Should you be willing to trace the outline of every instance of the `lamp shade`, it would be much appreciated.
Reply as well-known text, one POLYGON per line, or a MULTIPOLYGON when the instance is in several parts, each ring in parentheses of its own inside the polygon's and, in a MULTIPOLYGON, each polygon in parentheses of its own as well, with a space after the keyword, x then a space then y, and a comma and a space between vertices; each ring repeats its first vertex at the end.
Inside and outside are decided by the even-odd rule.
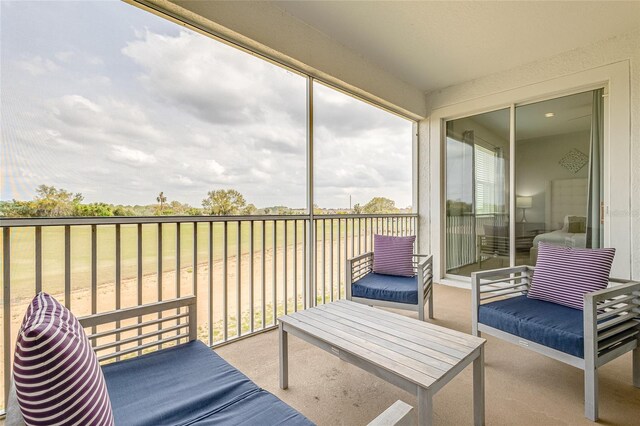
POLYGON ((530 196, 519 196, 517 197, 516 198, 516 208, 524 208, 522 209, 531 208, 532 206, 532 197, 530 196))

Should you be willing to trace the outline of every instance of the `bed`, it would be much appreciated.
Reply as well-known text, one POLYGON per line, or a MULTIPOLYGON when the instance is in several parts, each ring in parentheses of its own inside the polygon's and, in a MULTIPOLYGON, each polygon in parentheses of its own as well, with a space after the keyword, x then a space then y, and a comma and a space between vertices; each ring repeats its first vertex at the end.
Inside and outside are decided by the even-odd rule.
POLYGON ((533 266, 536 262, 538 249, 538 244, 542 242, 569 247, 586 247, 586 227, 587 195, 588 182, 586 178, 574 178, 570 179, 558 179, 547 182, 545 197, 545 228, 548 232, 537 235, 533 241, 533 245, 530 251, 530 261, 533 266), (584 224, 575 228, 569 224, 574 221, 584 224), (569 232, 576 230, 580 232, 569 232))

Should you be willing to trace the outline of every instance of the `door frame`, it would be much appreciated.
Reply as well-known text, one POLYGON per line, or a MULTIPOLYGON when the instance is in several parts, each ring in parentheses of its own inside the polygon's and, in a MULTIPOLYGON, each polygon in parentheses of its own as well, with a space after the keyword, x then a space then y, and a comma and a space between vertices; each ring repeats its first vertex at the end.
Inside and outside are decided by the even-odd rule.
MULTIPOLYGON (((433 110, 429 118, 429 207, 430 212, 429 251, 434 254, 434 275, 441 283, 468 286, 471 280, 467 277, 447 276, 445 268, 445 219, 445 153, 446 121, 506 108, 511 108, 510 146, 513 150, 515 142, 515 106, 561 97, 604 87, 605 91, 604 108, 604 199, 605 205, 604 246, 617 248, 611 275, 631 279, 631 216, 630 193, 631 180, 630 129, 630 62, 625 60, 615 63, 473 99, 433 110)), ((515 170, 512 163, 510 170, 510 189, 515 185, 515 170)), ((510 196, 510 217, 515 213, 515 198, 510 196)), ((515 228, 515 222, 511 220, 511 227, 515 228)), ((511 229, 512 236, 515 229, 511 229)))

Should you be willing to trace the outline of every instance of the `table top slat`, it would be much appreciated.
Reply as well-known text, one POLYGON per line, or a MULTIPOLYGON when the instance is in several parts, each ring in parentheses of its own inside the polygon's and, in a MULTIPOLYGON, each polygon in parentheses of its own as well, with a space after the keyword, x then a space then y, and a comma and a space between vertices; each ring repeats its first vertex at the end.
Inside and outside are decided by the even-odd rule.
POLYGON ((409 328, 416 330, 423 330, 427 329, 436 334, 443 334, 449 336, 460 343, 472 348, 476 348, 480 345, 484 343, 484 339, 473 336, 469 334, 427 322, 421 321, 381 309, 342 299, 326 305, 343 305, 348 307, 349 309, 358 310, 368 313, 380 318, 384 317, 393 322, 405 325, 409 328))
POLYGON ((334 330, 339 330, 348 335, 366 340, 386 351, 390 351, 398 354, 394 359, 412 368, 417 368, 424 372, 435 379, 439 378, 449 370, 452 366, 428 355, 425 355, 418 351, 412 350, 393 341, 371 334, 372 330, 368 332, 340 323, 329 313, 314 310, 313 312, 309 311, 305 313, 307 315, 325 323, 326 325, 334 330), (409 363, 403 361, 407 358, 412 361, 409 363))
MULTIPOLYGON (((412 339, 411 335, 415 339, 422 339, 430 344, 432 348, 441 352, 459 359, 463 358, 472 348, 462 345, 457 342, 448 340, 445 336, 433 333, 427 329, 417 330, 405 327, 404 324, 399 324, 389 321, 384 317, 378 317, 374 316, 370 313, 351 310, 346 306, 333 306, 325 305, 325 309, 335 312, 341 312, 354 318, 358 318, 375 324, 382 325, 394 330, 396 335, 401 335, 408 339, 412 339)), ((316 309, 322 309, 320 306, 316 309)))
POLYGON ((380 323, 376 323, 335 309, 328 311, 323 309, 324 305, 317 308, 324 312, 328 312, 338 318, 341 323, 366 331, 370 330, 379 336, 396 343, 425 354, 444 362, 453 365, 457 364, 466 352, 454 351, 456 355, 451 355, 446 352, 451 352, 448 347, 426 339, 418 335, 415 335, 394 329, 380 323))
POLYGON ((356 356, 367 360, 374 365, 385 370, 391 371, 395 374, 411 382, 424 387, 428 387, 436 381, 433 378, 419 371, 415 370, 382 355, 369 348, 360 346, 306 322, 298 314, 305 311, 299 311, 294 314, 288 315, 280 318, 282 322, 314 337, 340 350, 351 353, 356 356))

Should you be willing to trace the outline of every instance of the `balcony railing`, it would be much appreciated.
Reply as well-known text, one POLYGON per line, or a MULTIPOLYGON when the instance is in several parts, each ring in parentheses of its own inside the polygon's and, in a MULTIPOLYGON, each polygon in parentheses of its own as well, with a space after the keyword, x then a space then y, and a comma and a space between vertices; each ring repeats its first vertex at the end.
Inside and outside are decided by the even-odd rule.
MULTIPOLYGON (((377 215, 267 216, 119 217, 87 218, 2 219, 2 309, 0 313, 3 325, 1 382, 2 394, 8 389, 14 345, 24 311, 37 291, 45 291, 53 295, 78 316, 86 315, 194 294, 198 296, 198 337, 212 347, 275 328, 277 316, 345 297, 346 259, 373 249, 373 234, 396 235, 417 235, 417 214, 381 214, 377 215)), ((138 318, 137 321, 173 321, 177 331, 183 314, 177 312, 170 318, 138 318)), ((117 351, 126 349, 107 340, 103 343, 117 351)), ((112 338, 135 340, 132 336, 109 336, 112 338)), ((167 337, 154 333, 154 340, 167 337)))

